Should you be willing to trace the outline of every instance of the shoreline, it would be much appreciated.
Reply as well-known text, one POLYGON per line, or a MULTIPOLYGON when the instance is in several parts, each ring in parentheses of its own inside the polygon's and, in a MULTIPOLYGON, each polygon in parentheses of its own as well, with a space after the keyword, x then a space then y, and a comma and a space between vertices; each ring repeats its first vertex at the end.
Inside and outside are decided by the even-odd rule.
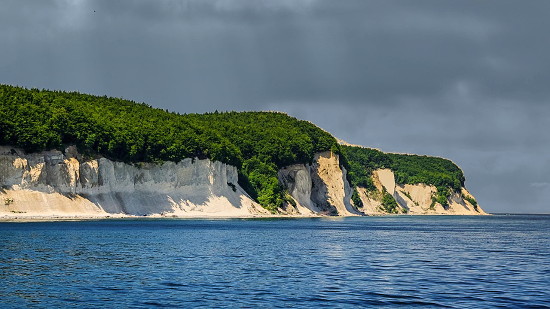
MULTIPOLYGON (((320 218, 333 219, 348 218, 371 217, 410 217, 433 216, 455 216, 459 217, 468 216, 479 216, 481 215, 458 214, 375 214, 359 216, 339 216, 317 215, 279 215, 281 214, 267 215, 234 216, 198 215, 182 216, 172 215, 145 215, 141 216, 133 215, 113 214, 111 215, 94 216, 86 215, 81 216, 77 215, 70 216, 54 215, 36 216, 38 215, 20 216, 16 216, 0 215, 0 223, 15 222, 45 222, 68 221, 86 221, 109 220, 129 219, 132 220, 167 219, 184 220, 188 219, 193 220, 217 220, 240 219, 297 219, 320 218)), ((543 214, 495 214, 498 215, 545 215, 543 214)), ((490 216, 495 215, 488 213, 480 216, 490 216)))

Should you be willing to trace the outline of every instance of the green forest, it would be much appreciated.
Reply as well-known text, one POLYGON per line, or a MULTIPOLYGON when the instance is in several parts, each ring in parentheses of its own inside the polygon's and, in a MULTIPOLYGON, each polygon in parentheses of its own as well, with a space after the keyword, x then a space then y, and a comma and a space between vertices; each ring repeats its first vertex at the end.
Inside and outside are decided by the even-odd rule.
POLYGON ((397 183, 422 183, 433 184, 447 196, 449 189, 459 190, 464 181, 462 171, 449 160, 423 156, 388 154, 372 149, 358 147, 340 146, 334 137, 311 123, 277 112, 218 112, 202 114, 179 114, 123 99, 70 92, 29 89, 0 84, 0 144, 18 147, 30 152, 63 148, 69 145, 76 145, 82 154, 92 157, 99 155, 126 163, 176 161, 186 158, 207 158, 236 166, 239 170, 239 184, 257 201, 268 210, 273 211, 291 201, 276 177, 278 169, 284 166, 300 163, 312 163, 315 153, 329 150, 342 155, 342 163, 349 172, 348 179, 353 186, 360 186, 373 190, 371 172, 378 168, 391 168, 395 172, 397 183))

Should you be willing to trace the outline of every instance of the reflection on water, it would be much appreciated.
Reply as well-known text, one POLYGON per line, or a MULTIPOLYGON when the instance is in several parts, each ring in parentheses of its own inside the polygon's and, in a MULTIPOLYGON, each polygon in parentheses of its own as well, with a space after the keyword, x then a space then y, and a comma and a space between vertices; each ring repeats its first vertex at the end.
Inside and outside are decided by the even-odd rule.
POLYGON ((550 248, 550 216, 430 217, 403 217, 381 217, 321 219, 219 220, 116 220, 69 222, 0 223, 0 280, 0 307, 85 307, 224 307, 296 307, 412 306, 461 308, 549 306, 550 248))

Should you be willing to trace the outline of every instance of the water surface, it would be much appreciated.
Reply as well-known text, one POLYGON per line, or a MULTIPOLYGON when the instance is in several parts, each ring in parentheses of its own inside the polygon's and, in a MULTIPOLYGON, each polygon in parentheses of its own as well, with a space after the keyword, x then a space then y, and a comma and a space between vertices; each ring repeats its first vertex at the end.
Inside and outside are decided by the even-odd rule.
POLYGON ((127 308, 182 307, 263 307, 338 308, 372 306, 384 307, 513 308, 550 308, 550 216, 474 216, 405 216, 317 219, 191 220, 162 219, 154 220, 110 220, 65 222, 0 223, 0 308, 34 307, 39 308, 79 307, 84 308, 108 307, 127 308))

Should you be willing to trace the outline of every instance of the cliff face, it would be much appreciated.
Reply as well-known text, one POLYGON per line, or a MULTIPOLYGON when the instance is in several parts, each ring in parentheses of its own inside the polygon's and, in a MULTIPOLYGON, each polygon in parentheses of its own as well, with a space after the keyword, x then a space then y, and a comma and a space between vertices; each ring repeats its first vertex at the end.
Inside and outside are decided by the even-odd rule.
POLYGON ((472 215, 486 214, 480 207, 476 207, 462 197, 472 195, 463 187, 461 192, 451 194, 447 206, 432 202, 432 197, 436 192, 436 188, 425 184, 405 185, 396 183, 394 173, 389 169, 381 169, 374 171, 372 178, 377 190, 368 192, 365 188, 356 188, 362 203, 363 207, 353 207, 351 200, 352 190, 346 178, 346 170, 340 166, 338 156, 328 152, 316 154, 313 165, 298 164, 284 168, 279 171, 279 179, 294 199, 297 205, 288 212, 302 214, 325 214, 346 216, 355 215, 381 215, 388 214, 382 203, 385 192, 391 196, 397 204, 397 213, 416 215, 429 214, 472 215))
MULTIPOLYGON (((30 154, 8 147, 0 147, 0 216, 34 217, 49 216, 72 217, 142 216, 147 215, 186 217, 233 217, 266 216, 270 214, 250 198, 238 184, 238 172, 236 167, 210 160, 186 159, 180 162, 142 163, 135 165, 112 161, 105 158, 86 160, 81 157, 73 146, 68 148, 64 152, 54 151, 30 154)), ((281 214, 308 216, 323 215, 338 215, 342 216, 382 214, 388 213, 382 206, 383 194, 389 194, 397 203, 399 213, 418 214, 485 214, 482 209, 471 204, 462 196, 471 196, 466 189, 450 195, 448 207, 432 202, 432 196, 437 191, 435 187, 421 184, 413 185, 395 183, 393 172, 387 168, 373 172, 373 182, 378 190, 369 192, 363 188, 357 188, 363 207, 354 207, 350 199, 353 191, 346 178, 346 170, 342 167, 338 156, 330 152, 317 153, 312 164, 299 164, 286 167, 279 171, 279 179, 295 202, 280 210, 281 214)))
POLYGON ((434 186, 430 186, 425 184, 396 184, 393 172, 388 169, 380 169, 373 172, 373 181, 377 190, 373 192, 369 192, 362 188, 358 190, 363 206, 360 210, 366 214, 385 214, 382 205, 382 190, 387 192, 396 200, 400 213, 414 214, 437 214, 460 215, 481 215, 486 214, 481 207, 472 204, 463 197, 472 195, 463 187, 460 193, 453 191, 448 200, 448 205, 444 206, 439 203, 433 202, 432 197, 436 194, 437 190, 434 186))
POLYGON ((102 158, 93 160, 82 160, 73 147, 65 152, 53 151, 36 154, 25 154, 20 151, 3 146, 0 150, 0 183, 2 187, 0 213, 22 216, 73 216, 146 215, 161 214, 179 216, 249 216, 266 213, 261 207, 249 198, 237 182, 237 168, 222 163, 205 160, 186 159, 178 163, 168 162, 161 164, 145 163, 135 166, 102 158))
POLYGON ((340 166, 339 156, 329 152, 323 152, 315 155, 313 164, 309 165, 300 164, 291 166, 284 168, 279 171, 279 180, 285 187, 296 202, 295 211, 300 214, 321 214, 346 216, 353 215, 360 215, 361 213, 354 209, 350 202, 352 191, 346 178, 346 170, 340 166))

